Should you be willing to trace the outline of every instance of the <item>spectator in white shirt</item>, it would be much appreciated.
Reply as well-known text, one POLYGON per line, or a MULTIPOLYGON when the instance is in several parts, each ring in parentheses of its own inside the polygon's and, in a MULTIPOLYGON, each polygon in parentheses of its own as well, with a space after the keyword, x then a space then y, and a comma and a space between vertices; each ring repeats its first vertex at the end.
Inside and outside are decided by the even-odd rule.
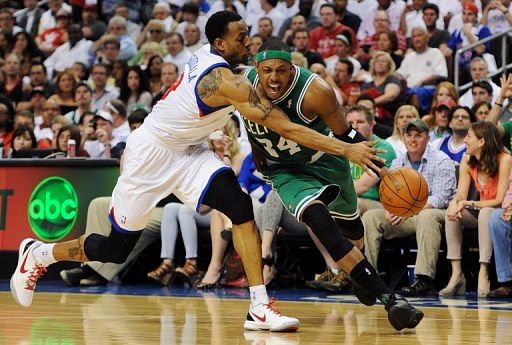
MULTIPOLYGON (((476 57, 471 60, 470 65, 470 75, 473 82, 476 82, 480 80, 484 80, 488 81, 492 88, 492 96, 493 94, 492 105, 496 101, 502 89, 497 85, 490 79, 488 77, 489 72, 487 63, 484 59, 480 57, 476 57)), ((466 106, 472 108, 474 104, 471 88, 460 97, 458 101, 459 105, 466 106)))
POLYGON ((123 4, 117 4, 114 10, 114 16, 119 16, 123 17, 126 21, 126 32, 129 37, 135 42, 142 28, 139 24, 135 23, 130 20, 130 14, 128 8, 123 4))
POLYGON ((172 33, 165 38, 167 49, 168 54, 164 56, 163 60, 166 62, 171 62, 178 66, 179 72, 183 72, 186 64, 191 56, 191 53, 184 49, 184 41, 182 36, 178 33, 172 33))
POLYGON ((168 3, 164 2, 159 2, 154 5, 153 10, 153 17, 156 19, 163 21, 164 27, 165 32, 172 32, 176 28, 177 24, 172 15, 171 14, 171 9, 168 3))
POLYGON ((188 23, 192 23, 196 24, 199 29, 201 33, 201 42, 205 43, 209 42, 208 41, 205 34, 205 28, 207 17, 199 14, 199 6, 193 2, 189 2, 184 4, 181 10, 183 18, 183 22, 178 25, 175 31, 183 37, 185 32, 185 28, 188 23))
POLYGON ((56 25, 56 16, 59 9, 65 10, 70 13, 72 12, 72 8, 68 4, 63 2, 63 0, 48 0, 48 5, 49 9, 42 14, 41 17, 38 30, 38 34, 40 34, 44 31, 48 29, 54 28, 56 25))

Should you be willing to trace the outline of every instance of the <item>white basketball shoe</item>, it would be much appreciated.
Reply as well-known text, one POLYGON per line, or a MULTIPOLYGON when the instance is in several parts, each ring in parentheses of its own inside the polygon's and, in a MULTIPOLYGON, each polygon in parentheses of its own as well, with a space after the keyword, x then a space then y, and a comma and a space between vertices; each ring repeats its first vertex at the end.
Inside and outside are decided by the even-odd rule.
POLYGON ((291 332, 296 331, 299 327, 299 320, 291 317, 283 316, 273 305, 276 299, 272 298, 268 304, 259 304, 255 306, 250 306, 244 326, 245 330, 267 330, 275 332, 291 332))
POLYGON ((30 238, 27 238, 21 242, 19 249, 19 256, 16 270, 12 276, 10 282, 10 286, 11 292, 16 302, 25 307, 29 307, 32 303, 33 296, 37 281, 41 277, 46 273, 46 267, 36 261, 36 260, 32 251, 43 243, 30 238))

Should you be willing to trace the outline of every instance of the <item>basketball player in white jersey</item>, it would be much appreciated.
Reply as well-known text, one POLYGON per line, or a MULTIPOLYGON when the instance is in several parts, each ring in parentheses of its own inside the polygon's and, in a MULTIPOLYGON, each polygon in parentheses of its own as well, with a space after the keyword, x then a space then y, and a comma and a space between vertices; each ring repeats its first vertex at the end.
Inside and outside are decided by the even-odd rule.
POLYGON ((254 221, 250 197, 242 191, 232 170, 206 146, 206 141, 211 133, 224 126, 235 108, 250 121, 266 126, 286 138, 317 150, 343 156, 368 169, 380 170, 373 162, 383 161, 375 155, 381 150, 371 148, 372 142, 348 144, 293 123, 268 101, 262 100, 246 78, 233 73, 231 68, 241 63, 249 53, 250 40, 247 34, 247 26, 239 15, 228 12, 218 12, 210 17, 205 30, 210 44, 196 51, 187 64, 184 72, 155 106, 143 125, 131 134, 127 142, 121 175, 113 192, 109 218, 113 224, 109 237, 96 234, 85 235, 75 240, 50 245, 33 239, 26 239, 20 244, 18 265, 11 279, 11 291, 16 301, 23 306, 30 307, 37 281, 46 271, 46 267, 57 261, 93 261, 122 263, 131 251, 157 202, 172 193, 199 212, 212 207, 226 214, 233 221, 233 238, 236 249, 242 259, 250 285, 251 303, 244 326, 248 330, 291 331, 299 328, 299 320, 282 315, 273 308, 263 284, 260 239, 254 221))

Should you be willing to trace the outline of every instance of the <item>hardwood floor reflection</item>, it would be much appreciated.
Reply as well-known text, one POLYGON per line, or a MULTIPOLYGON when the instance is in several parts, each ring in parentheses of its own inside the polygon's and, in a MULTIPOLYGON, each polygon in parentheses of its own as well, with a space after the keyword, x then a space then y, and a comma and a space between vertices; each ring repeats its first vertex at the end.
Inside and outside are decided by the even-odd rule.
POLYGON ((68 293, 38 293, 35 297, 33 307, 23 308, 16 305, 8 292, 0 292, 0 344, 82 344, 99 345, 122 344, 207 344, 214 345, 237 344, 267 345, 322 344, 390 344, 394 345, 407 344, 510 344, 512 337, 512 312, 501 310, 478 310, 461 308, 457 306, 445 308, 422 308, 426 316, 417 329, 396 333, 388 323, 386 314, 382 306, 368 307, 352 304, 305 302, 279 302, 279 309, 288 315, 301 319, 300 332, 284 334, 261 332, 244 332, 242 325, 247 311, 248 300, 223 299, 207 294, 202 298, 188 298, 153 296, 129 296, 106 294, 99 295, 68 293))

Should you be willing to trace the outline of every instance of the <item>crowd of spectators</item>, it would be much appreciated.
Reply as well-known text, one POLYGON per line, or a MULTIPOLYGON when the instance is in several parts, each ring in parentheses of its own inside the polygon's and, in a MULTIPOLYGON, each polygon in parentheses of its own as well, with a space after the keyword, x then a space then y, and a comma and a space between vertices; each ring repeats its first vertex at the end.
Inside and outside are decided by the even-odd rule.
MULTIPOLYGON (((2 1, 0 5, 0 140, 3 158, 27 157, 22 151, 47 150, 73 157, 120 158, 130 131, 137 127, 183 70, 193 53, 207 43, 204 30, 208 17, 219 10, 233 11, 241 15, 248 24, 251 43, 247 65, 253 65, 258 48, 268 39, 277 37, 292 47, 294 63, 317 74, 332 86, 340 103, 347 107, 350 123, 369 139, 375 140, 388 151, 387 164, 391 168, 406 166, 416 169, 426 177, 431 190, 427 206, 416 216, 406 219, 386 213, 378 201, 378 178, 368 176, 352 165, 352 173, 360 200, 360 209, 367 232, 366 255, 376 265, 381 240, 416 234, 418 248, 415 282, 402 290, 404 294, 423 295, 434 291, 437 257, 445 226, 449 258, 452 263, 452 276, 443 294, 449 296, 464 290, 460 261, 460 223, 478 228, 481 250, 481 272, 477 291, 482 297, 491 294, 488 271, 493 242, 505 237, 511 247, 510 214, 510 201, 505 196, 509 171, 504 169, 512 142, 512 78, 497 72, 501 65, 512 62, 512 31, 505 35, 505 46, 498 40, 484 42, 456 56, 457 50, 491 36, 512 29, 512 5, 510 0, 204 0, 162 0, 156 1, 86 0, 2 1), (472 178, 479 192, 487 191, 489 180, 500 189, 475 201, 468 200, 467 187, 472 178), (487 146, 499 148, 500 169, 488 166, 488 160, 482 158, 487 146), (68 152, 68 139, 76 140, 76 152, 68 152), (495 128, 483 130, 476 124, 483 121, 495 128), (470 87, 465 89, 453 83, 456 79, 470 87), (460 168, 459 189, 454 193, 460 168), (495 212, 502 207, 503 219, 495 212)), ((175 240, 183 214, 185 224, 207 221, 194 218, 187 209, 171 204, 162 210, 166 219, 162 224, 175 240)), ((501 243, 499 255, 495 255, 501 294, 512 294, 512 273, 509 250, 501 243)), ((173 245, 162 249, 162 270, 150 272, 154 279, 168 283, 168 274, 175 268, 173 245)), ((328 269, 310 286, 321 287, 323 281, 339 287, 343 278, 324 254, 328 269)), ((196 246, 187 249, 185 266, 178 268, 195 276, 197 272, 196 246)), ((238 138, 244 158, 248 151, 244 130, 238 126, 238 138)), ((210 286, 218 278, 219 266, 207 274, 206 285, 210 286)), ((96 272, 88 267, 78 281, 66 276, 67 280, 76 283, 96 272)), ((271 240, 262 253, 263 258, 272 256, 271 240)), ((104 282, 112 279, 118 267, 103 275, 104 282)), ((275 235, 278 225, 271 225, 269 231, 275 235)), ((276 273, 267 266, 268 277, 276 273)), ((161 226, 159 218, 152 230, 161 226)), ((161 218, 161 209, 154 217, 161 218)))

